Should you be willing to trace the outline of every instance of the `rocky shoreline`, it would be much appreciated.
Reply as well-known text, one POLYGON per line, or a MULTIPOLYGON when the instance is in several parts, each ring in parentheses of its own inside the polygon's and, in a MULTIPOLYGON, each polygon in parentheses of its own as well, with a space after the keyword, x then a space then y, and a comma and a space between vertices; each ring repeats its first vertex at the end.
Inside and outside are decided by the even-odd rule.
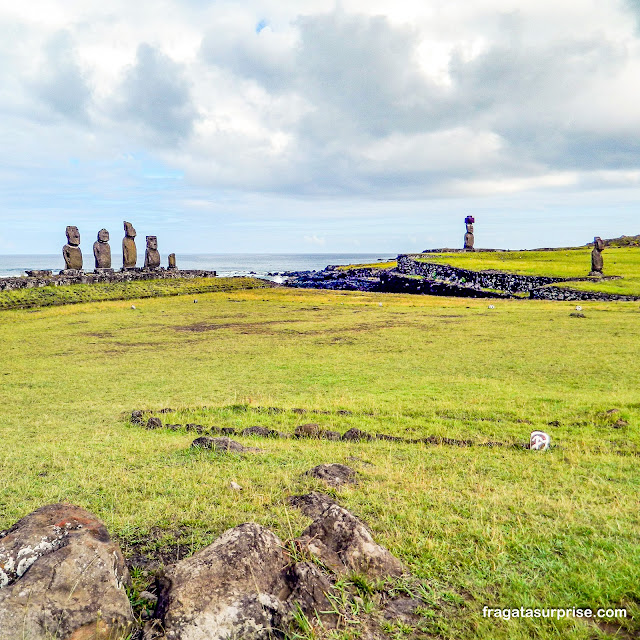
POLYGON ((527 276, 498 271, 473 271, 443 264, 425 261, 424 254, 402 254, 397 257, 397 268, 347 268, 331 265, 320 271, 287 272, 279 274, 284 280, 284 285, 289 287, 370 292, 379 292, 478 298, 506 298, 577 301, 595 300, 602 301, 635 301, 640 297, 572 289, 558 284, 580 281, 593 281, 592 277, 574 278, 556 278, 540 276, 527 276))

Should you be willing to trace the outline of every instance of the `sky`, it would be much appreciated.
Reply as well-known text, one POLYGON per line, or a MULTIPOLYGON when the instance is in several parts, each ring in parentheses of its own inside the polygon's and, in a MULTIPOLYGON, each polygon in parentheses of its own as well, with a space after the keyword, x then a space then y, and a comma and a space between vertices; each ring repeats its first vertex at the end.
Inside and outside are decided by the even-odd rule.
POLYGON ((124 220, 132 221, 140 237, 156 234, 162 253, 245 252, 272 253, 380 252, 387 254, 463 245, 465 215, 474 215, 476 247, 521 248, 581 245, 593 239, 640 232, 640 0, 417 0, 321 0, 245 0, 241 2, 194 0, 33 0, 0 4, 0 254, 58 253, 65 242, 65 226, 78 225, 86 253, 101 228, 109 229, 114 250, 119 248, 124 220))

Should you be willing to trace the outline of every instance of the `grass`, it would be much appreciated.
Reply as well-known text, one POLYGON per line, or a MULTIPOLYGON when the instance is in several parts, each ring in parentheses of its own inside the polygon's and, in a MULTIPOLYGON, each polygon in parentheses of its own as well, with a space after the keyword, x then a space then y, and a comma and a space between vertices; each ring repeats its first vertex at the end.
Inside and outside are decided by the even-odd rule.
MULTIPOLYGON (((626 607, 630 617, 619 622, 628 634, 640 634, 640 536, 639 496, 640 416, 637 328, 640 315, 637 303, 582 303, 585 318, 570 317, 574 305, 539 301, 494 301, 495 310, 480 300, 270 288, 199 293, 197 306, 190 295, 139 300, 98 302, 0 313, 0 530, 43 504, 66 500, 94 511, 120 541, 126 554, 155 553, 167 563, 203 547, 228 528, 252 520, 272 528, 284 541, 300 533, 309 521, 287 505, 286 496, 322 487, 302 472, 325 461, 351 464, 362 474, 360 484, 332 491, 339 501, 370 524, 375 537, 406 564, 422 592, 435 594, 422 610, 421 630, 388 622, 389 638, 582 639, 611 638, 617 628, 576 620, 486 619, 482 607, 626 607), (266 452, 241 456, 189 449, 195 434, 163 429, 148 431, 127 421, 132 409, 175 409, 162 420, 241 428, 260 423, 286 432, 307 421, 343 432, 353 426, 369 431, 416 438, 438 435, 481 442, 522 442, 535 427, 549 431, 557 447, 542 454, 510 447, 459 447, 378 441, 356 443, 236 438, 266 452), (243 486, 242 493, 229 489, 231 479, 243 486)), ((354 623, 342 637, 358 638, 358 625, 354 623)), ((149 576, 139 571, 137 593, 149 576)))
MULTIPOLYGON (((578 278, 587 276, 591 267, 590 248, 577 248, 576 249, 549 251, 518 251, 487 253, 483 252, 430 254, 419 254, 418 259, 427 262, 441 263, 472 270, 497 270, 526 275, 535 275, 568 278, 578 278)), ((565 285, 576 289, 628 295, 640 295, 640 247, 623 247, 619 248, 606 248, 603 254, 605 275, 623 276, 615 280, 595 280, 580 282, 572 282, 565 285)))
POLYGON ((192 295, 198 293, 269 287, 270 283, 260 279, 238 277, 240 278, 215 278, 169 279, 112 283, 81 284, 61 286, 52 285, 43 287, 18 289, 10 291, 0 291, 0 310, 14 309, 19 308, 23 309, 112 300, 124 300, 183 295, 192 295))
POLYGON ((389 269, 397 267, 397 263, 396 259, 391 261, 363 264, 359 264, 343 265, 337 266, 338 271, 342 270, 345 271, 355 269, 389 269))

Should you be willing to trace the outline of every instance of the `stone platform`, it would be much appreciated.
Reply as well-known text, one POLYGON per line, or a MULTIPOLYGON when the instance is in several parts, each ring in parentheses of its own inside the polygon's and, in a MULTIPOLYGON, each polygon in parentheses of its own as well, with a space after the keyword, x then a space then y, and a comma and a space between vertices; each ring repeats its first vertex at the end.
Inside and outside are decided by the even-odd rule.
POLYGON ((9 291, 18 289, 51 286, 62 286, 78 284, 111 283, 133 282, 142 280, 211 278, 217 276, 217 271, 168 269, 163 268, 153 269, 136 268, 125 270, 92 272, 77 271, 70 273, 63 273, 56 275, 50 275, 46 272, 28 272, 33 275, 14 277, 0 278, 0 291, 9 291))

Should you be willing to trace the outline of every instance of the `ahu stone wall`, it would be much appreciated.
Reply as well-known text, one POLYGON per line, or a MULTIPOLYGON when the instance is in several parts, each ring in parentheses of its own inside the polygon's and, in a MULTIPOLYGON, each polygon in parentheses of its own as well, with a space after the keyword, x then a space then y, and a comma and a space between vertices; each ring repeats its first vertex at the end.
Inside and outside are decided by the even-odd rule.
POLYGON ((51 286, 61 286, 79 284, 110 283, 118 283, 145 280, 172 279, 185 278, 189 279, 198 278, 216 277, 216 271, 165 269, 161 268, 152 270, 138 269, 130 269, 122 271, 84 272, 78 272, 72 275, 68 273, 54 275, 50 272, 27 272, 33 275, 18 277, 0 278, 0 291, 9 291, 18 289, 51 286))

